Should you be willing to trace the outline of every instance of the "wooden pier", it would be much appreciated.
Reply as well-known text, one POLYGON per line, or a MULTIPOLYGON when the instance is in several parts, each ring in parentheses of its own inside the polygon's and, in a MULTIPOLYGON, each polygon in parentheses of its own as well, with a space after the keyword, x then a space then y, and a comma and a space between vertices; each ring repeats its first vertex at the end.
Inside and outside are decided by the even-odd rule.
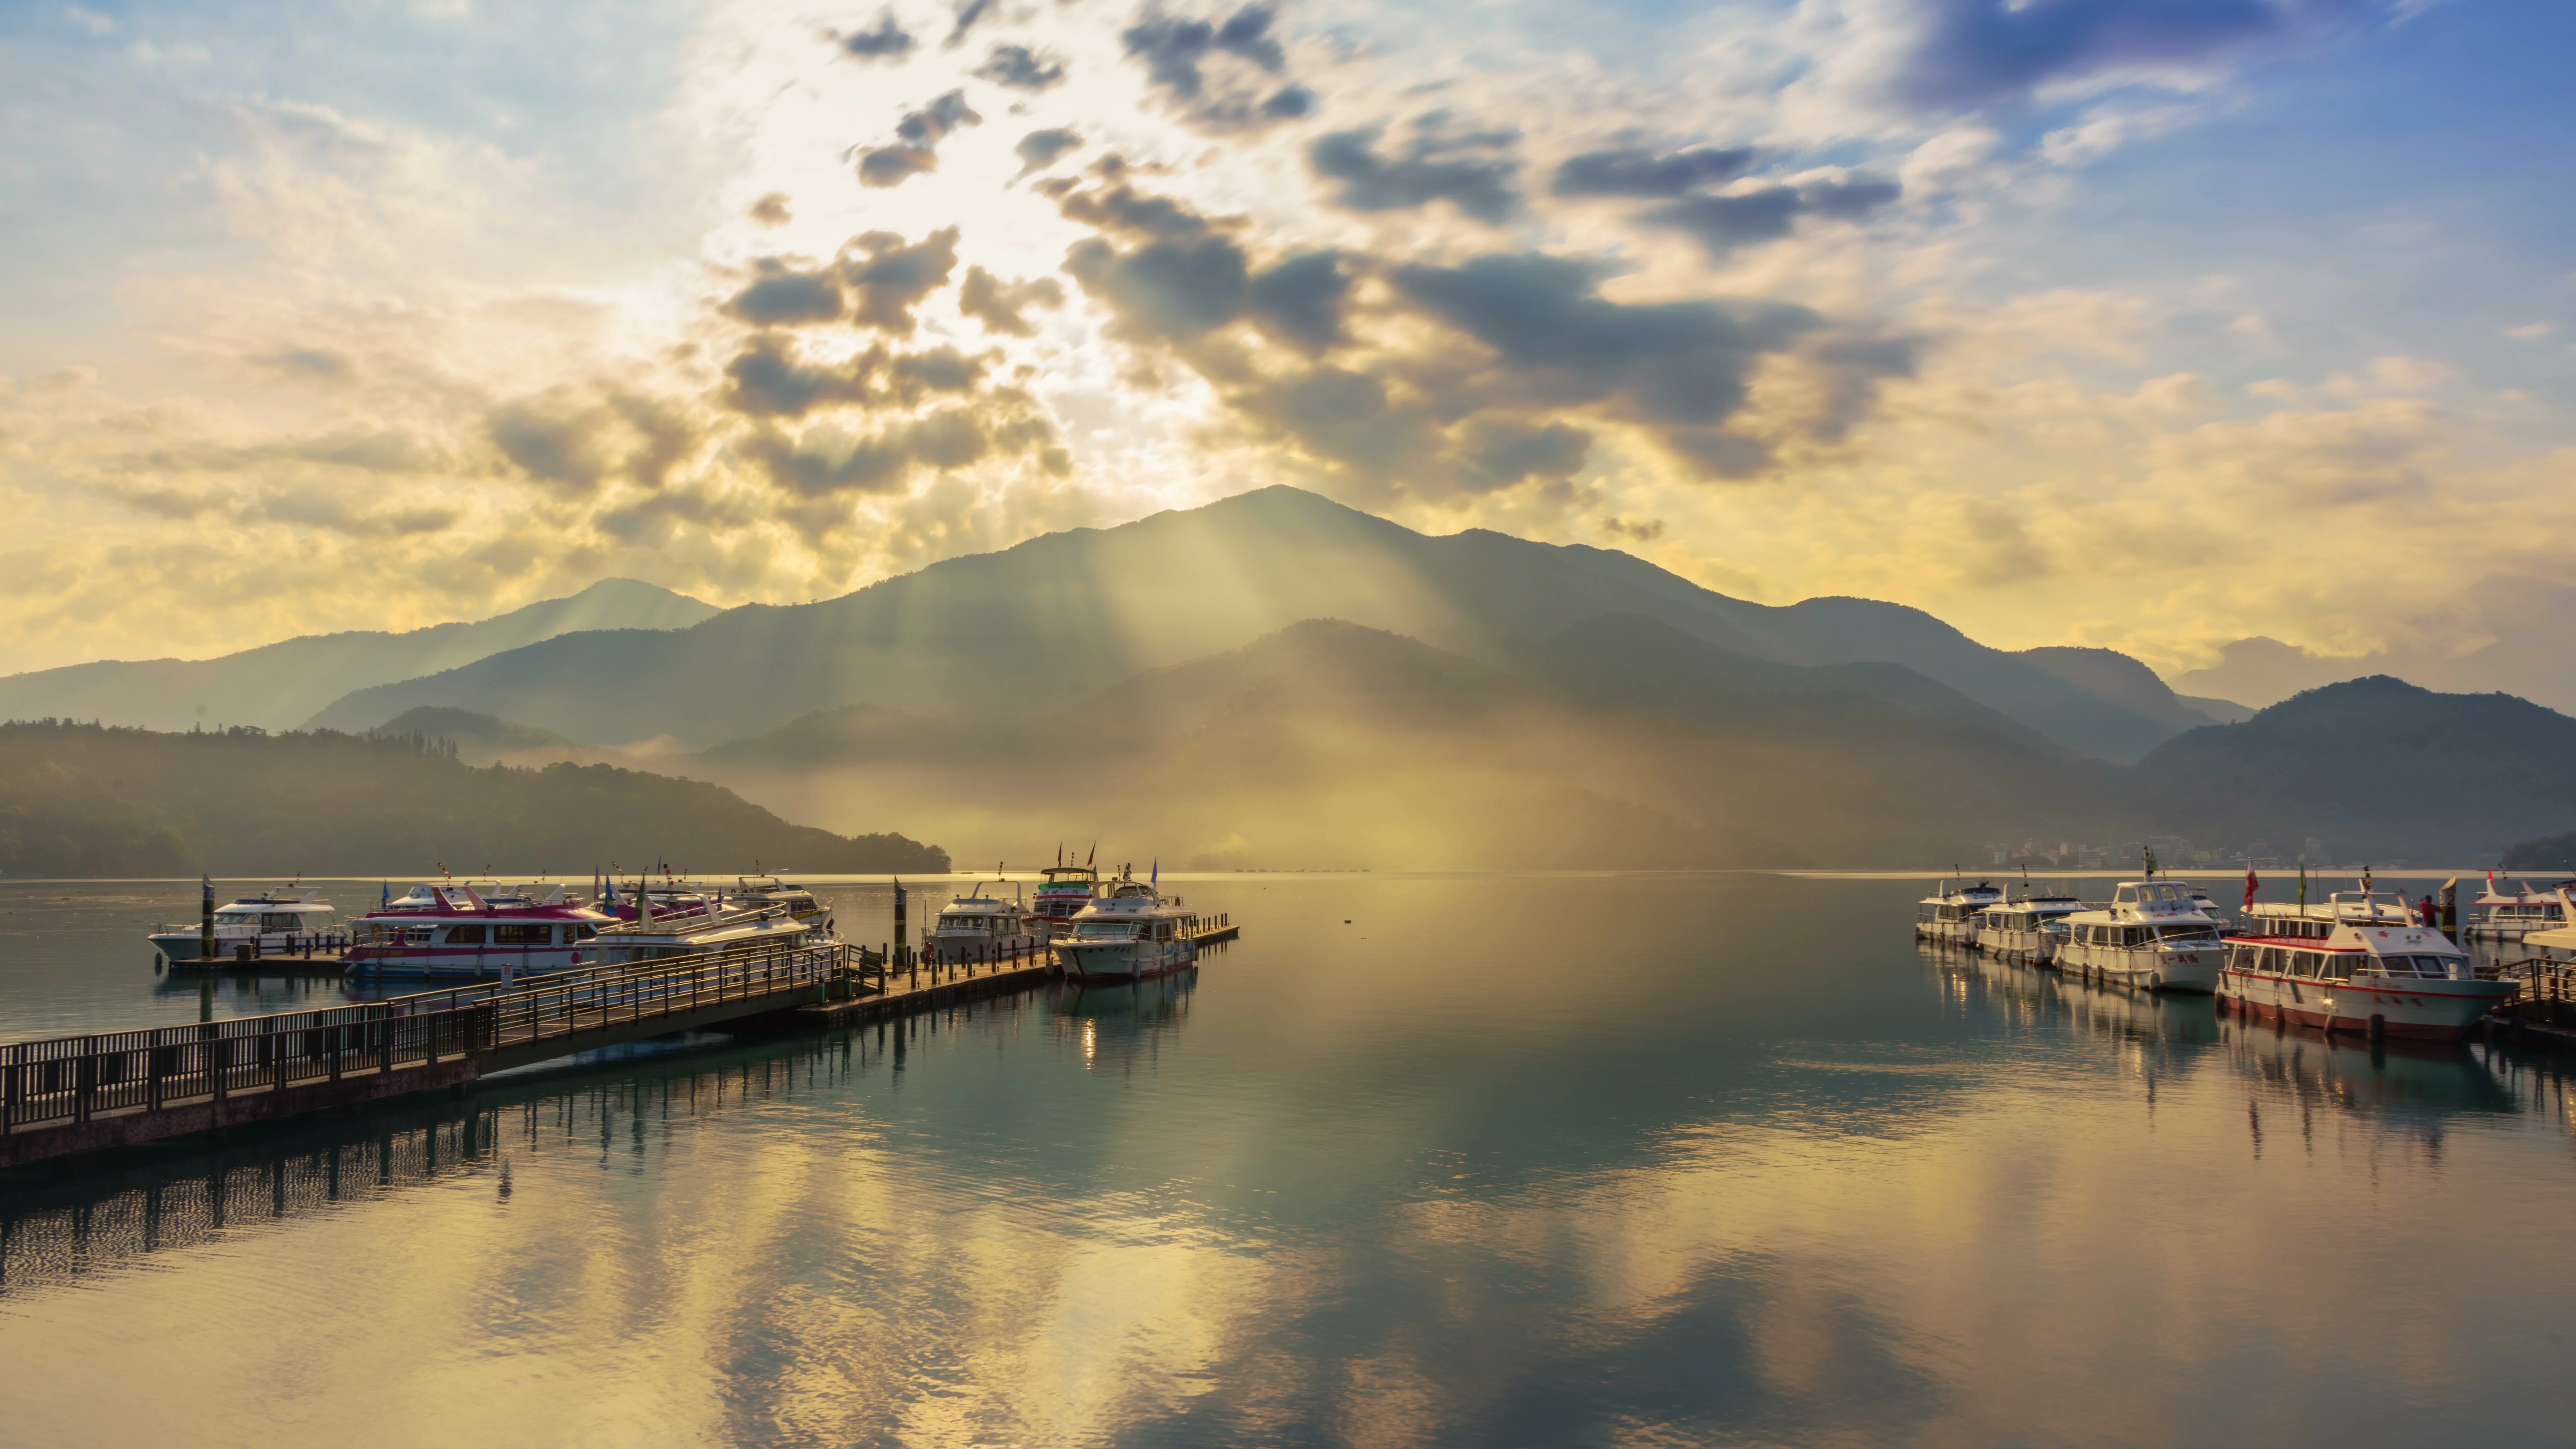
MULTIPOLYGON (((1034 986, 1057 973, 1046 948, 960 963, 888 962, 882 952, 836 944, 704 953, 649 962, 579 968, 519 983, 489 982, 342 1007, 0 1045, 0 1168, 463 1086, 487 1074, 652 1037, 765 1018, 807 1024, 866 1020, 1034 986)), ((1191 937, 1206 944, 1235 938, 1236 928, 1223 917, 1191 921, 1191 937)))

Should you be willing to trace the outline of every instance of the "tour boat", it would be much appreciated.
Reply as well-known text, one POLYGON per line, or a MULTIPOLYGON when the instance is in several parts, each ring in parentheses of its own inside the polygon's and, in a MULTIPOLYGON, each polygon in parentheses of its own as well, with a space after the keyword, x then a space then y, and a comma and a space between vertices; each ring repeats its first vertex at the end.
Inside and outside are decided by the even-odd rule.
POLYGON ((1061 935, 1066 924, 1099 894, 1099 873, 1090 865, 1060 864, 1040 870, 1042 881, 1037 891, 1029 919, 1029 927, 1048 940, 1061 935))
MULTIPOLYGON (((2537 952, 2537 960, 2544 963, 2564 962, 2576 958, 2576 926, 2561 925, 2550 928, 2531 930, 2523 936, 2522 945, 2537 952)), ((2566 920, 2576 921, 2576 898, 2571 898, 2569 887, 2561 886, 2554 892, 2566 920)))
POLYGON ((828 906, 804 887, 787 883, 775 876, 739 877, 734 902, 746 907, 783 906, 793 918, 802 921, 824 916, 828 906))
POLYGON ((1111 883, 1105 896, 1092 899, 1071 919, 1069 930, 1054 941, 1054 950, 1067 975, 1085 983, 1140 981, 1195 965, 1199 948, 1177 900, 1165 901, 1154 884, 1123 878, 1111 883))
POLYGON ((1977 943, 1979 913, 2003 900, 2003 892, 1987 883, 1953 890, 1945 879, 1937 891, 1919 902, 1915 933, 1918 939, 1974 947, 1977 943))
POLYGON ((2225 955, 2219 921, 2206 895, 2189 883, 2157 878, 2119 883, 2108 908, 2075 912, 2061 918, 2068 934, 2053 955, 2056 968, 2107 984, 2158 990, 2215 991, 2225 955))
POLYGON ((518 978, 589 964, 595 957, 594 936, 615 917, 588 906, 568 901, 563 887, 552 887, 542 896, 520 892, 486 896, 470 885, 419 886, 353 923, 353 943, 343 959, 349 974, 383 978, 449 979, 518 978))
POLYGON ((957 897, 944 907, 924 932, 922 947, 925 963, 986 962, 1031 955, 1045 944, 1045 935, 1018 900, 1003 900, 996 894, 985 894, 981 887, 957 897))
POLYGON ((2085 903, 2075 897, 2052 894, 2027 896, 1984 908, 1979 914, 1974 935, 1980 949, 2005 959, 2040 965, 2050 965, 2067 934, 2063 922, 2085 908, 2085 903))
POLYGON ((596 929, 596 964, 611 966, 700 954, 749 955, 818 943, 823 937, 821 922, 796 918, 785 904, 738 907, 708 898, 694 907, 666 913, 658 909, 637 919, 604 923, 596 929))
POLYGON ((2538 891, 2526 880, 2515 895, 2498 892, 2491 877, 2486 888, 2471 906, 2471 914, 2461 934, 2466 938, 2504 942, 2524 940, 2531 932, 2548 930, 2569 925, 2571 920, 2555 886, 2538 891))
MULTIPOLYGON (((253 957, 288 955, 319 949, 337 952, 348 944, 348 934, 318 890, 286 886, 219 906, 214 914, 215 955, 218 960, 234 958, 245 945, 253 957)), ((173 965, 198 962, 203 958, 203 922, 169 924, 149 936, 150 943, 173 965)))
POLYGON ((2469 957, 2438 930, 2422 922, 2395 893, 2335 892, 2323 906, 2258 905, 2247 912, 2249 931, 2230 940, 2219 991, 2222 1001, 2256 1013, 2326 1030, 2368 1030, 2392 1036, 2452 1041, 2466 1035, 2491 1008, 2515 994, 2517 982, 2478 978, 2469 957))

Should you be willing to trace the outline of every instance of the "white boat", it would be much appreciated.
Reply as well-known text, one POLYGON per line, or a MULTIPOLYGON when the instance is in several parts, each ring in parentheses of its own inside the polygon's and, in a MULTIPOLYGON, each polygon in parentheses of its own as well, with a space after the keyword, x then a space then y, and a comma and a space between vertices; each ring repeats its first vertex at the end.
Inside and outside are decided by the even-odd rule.
POLYGON ((2075 897, 2052 894, 2027 896, 1987 907, 1979 913, 1974 936, 1981 950, 2008 960, 2040 965, 2051 965, 2068 932, 2064 922, 2087 906, 2075 897))
POLYGON ((439 980, 520 979, 592 963, 594 934, 614 922, 614 917, 571 900, 562 886, 517 888, 444 883, 415 886, 405 897, 389 899, 353 925, 354 940, 344 959, 348 974, 376 978, 439 980))
POLYGON ((2561 898, 2559 885, 2536 890, 2527 879, 2513 895, 2498 891, 2491 876, 2486 888, 2471 905, 2469 917, 2461 932, 2466 939, 2504 942, 2521 941, 2535 931, 2546 931, 2570 925, 2572 921, 2561 898))
POLYGON ((1040 870, 1042 877, 1030 915, 1031 928, 1051 940, 1063 933, 1071 919, 1099 894, 1100 884, 1098 871, 1090 864, 1074 865, 1060 861, 1057 865, 1040 870))
MULTIPOLYGON (((252 957, 296 955, 319 951, 336 954, 350 943, 349 931, 318 890, 286 887, 219 906, 214 915, 215 957, 219 960, 235 959, 246 945, 252 957)), ((148 937, 152 945, 174 965, 203 960, 203 920, 196 923, 170 923, 148 937)))
POLYGON ((1976 947, 1979 913, 2003 900, 2003 891, 1983 881, 1972 887, 1951 888, 1952 882, 1945 878, 1932 894, 1919 901, 1915 933, 1918 939, 1976 947))
POLYGON ((2247 911, 2248 931, 2230 940, 2219 992, 2223 1002, 2269 1017, 2324 1029, 2376 1031, 2392 1036, 2454 1041, 2467 1034, 2486 1013, 2518 990, 2513 981, 2478 978, 2468 955, 2438 930, 2422 922, 2396 893, 2337 892, 2320 906, 2260 904, 2247 911))
POLYGON ((2076 912, 2062 918, 2068 934, 2053 956, 2056 968, 2105 984, 2155 990, 2215 991, 2225 956, 2219 920, 2206 895, 2187 882, 2159 878, 2119 883, 2109 907, 2076 912))
POLYGON ((796 920, 811 920, 825 915, 829 905, 803 886, 785 882, 778 876, 738 876, 738 888, 733 897, 733 903, 749 908, 781 905, 796 920))
POLYGON ((1053 952, 1069 977, 1087 983, 1141 981, 1195 965, 1199 953, 1190 918, 1179 910, 1178 900, 1165 901, 1154 884, 1123 878, 1109 885, 1108 895, 1091 900, 1069 923, 1070 929, 1053 943, 1053 952))
POLYGON ((709 898, 694 907, 669 913, 654 911, 637 920, 602 925, 595 934, 596 964, 608 966, 712 953, 747 956, 825 941, 820 922, 796 919, 784 905, 736 907, 709 898))
POLYGON ((986 963, 1032 956, 1045 944, 1044 932, 1033 924, 1019 899, 1005 900, 980 886, 953 899, 925 929, 922 942, 924 964, 986 963))

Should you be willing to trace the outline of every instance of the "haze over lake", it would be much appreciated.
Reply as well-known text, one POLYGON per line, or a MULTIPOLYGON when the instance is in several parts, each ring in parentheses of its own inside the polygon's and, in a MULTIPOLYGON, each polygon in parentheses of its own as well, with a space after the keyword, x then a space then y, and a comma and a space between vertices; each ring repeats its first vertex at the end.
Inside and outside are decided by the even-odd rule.
MULTIPOLYGON (((1907 935, 1920 880, 1600 874, 1167 878, 1195 910, 1230 913, 1247 934, 1180 979, 1105 992, 1061 987, 855 1032, 699 1042, 370 1113, 16 1183, 0 1211, 0 1417, 20 1443, 1351 1444, 1799 1443, 2368 1444, 2556 1439, 2575 1408, 2562 1322, 2576 1267, 2549 1251, 2576 1186, 2563 1067, 2514 1049, 2406 1049, 2222 1021, 2207 998, 2140 998, 1916 946, 1907 935)), ((188 903, 186 886, 80 888, 0 886, 7 1035, 195 1015, 194 986, 156 998, 138 925, 188 903)), ((886 935, 882 885, 826 888, 853 936, 886 935)))

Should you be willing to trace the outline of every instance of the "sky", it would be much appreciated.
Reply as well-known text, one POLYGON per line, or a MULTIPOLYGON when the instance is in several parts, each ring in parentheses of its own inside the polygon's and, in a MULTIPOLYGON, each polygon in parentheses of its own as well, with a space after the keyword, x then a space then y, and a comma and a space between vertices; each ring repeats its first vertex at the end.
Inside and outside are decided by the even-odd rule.
POLYGON ((1116 3, 495 5, 469 0, 0 6, 0 655, 0 669, 228 651, 291 635, 479 617, 625 575, 726 605, 831 597, 945 557, 1289 482, 1435 533, 1474 527, 1627 550, 1719 591, 1773 603, 1853 593, 1927 608, 1988 643, 2110 645, 2177 676, 2252 635, 2332 656, 2464 654, 2512 635, 2519 610, 2576 620, 2576 198, 2568 187, 2576 7, 2476 0, 1748 0, 1738 3, 1116 3))

